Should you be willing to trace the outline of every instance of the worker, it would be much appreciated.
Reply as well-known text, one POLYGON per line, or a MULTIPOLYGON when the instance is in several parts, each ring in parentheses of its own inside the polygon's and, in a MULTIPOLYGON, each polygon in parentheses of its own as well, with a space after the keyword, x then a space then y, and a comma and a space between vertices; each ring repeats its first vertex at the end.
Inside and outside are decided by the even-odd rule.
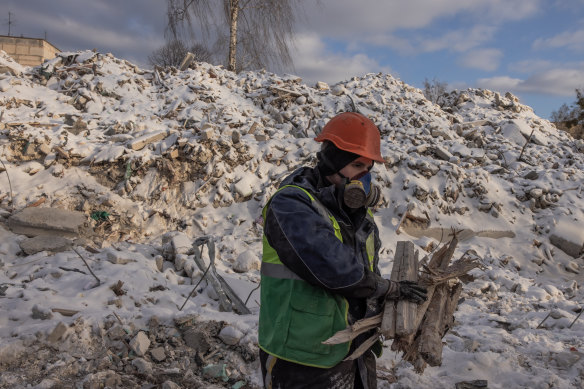
POLYGON ((338 331, 357 321, 381 313, 386 299, 405 299, 419 303, 426 299, 426 289, 416 283, 391 281, 381 277, 378 266, 380 243, 379 234, 371 209, 380 198, 380 189, 372 183, 371 172, 375 162, 384 163, 380 150, 380 133, 375 124, 361 113, 345 112, 333 117, 314 140, 322 143, 316 167, 301 167, 283 180, 279 188, 263 209, 264 229, 261 274, 261 302, 258 339, 262 374, 265 388, 376 388, 375 352, 379 357, 382 343, 378 342, 358 359, 344 361, 362 342, 375 334, 373 330, 358 337, 352 341, 336 345, 321 344, 338 331))

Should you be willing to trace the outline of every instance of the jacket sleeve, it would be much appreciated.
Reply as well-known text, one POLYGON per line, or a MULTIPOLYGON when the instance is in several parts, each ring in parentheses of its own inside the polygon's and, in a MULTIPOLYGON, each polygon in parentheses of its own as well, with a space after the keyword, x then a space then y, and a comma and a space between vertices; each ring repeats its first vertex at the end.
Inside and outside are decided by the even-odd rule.
POLYGON ((335 235, 333 226, 321 216, 306 194, 296 188, 286 188, 278 193, 272 198, 267 210, 264 231, 269 244, 274 248, 283 264, 308 283, 324 288, 332 292, 351 298, 378 297, 384 295, 388 287, 388 282, 377 274, 369 270, 355 253, 353 248, 343 244, 335 235))

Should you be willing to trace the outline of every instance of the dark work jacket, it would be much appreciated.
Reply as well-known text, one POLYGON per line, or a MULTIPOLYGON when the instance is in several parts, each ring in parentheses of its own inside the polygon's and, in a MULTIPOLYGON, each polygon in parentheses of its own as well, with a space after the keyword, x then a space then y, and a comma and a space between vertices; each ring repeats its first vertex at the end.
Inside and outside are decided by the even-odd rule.
MULTIPOLYGON (((272 198, 267 210, 264 225, 264 232, 269 243, 276 251, 282 263, 308 283, 345 297, 349 304, 349 325, 362 318, 373 316, 381 311, 383 300, 388 284, 380 275, 378 267, 380 243, 377 226, 366 218, 367 209, 349 210, 342 204, 342 188, 338 189, 321 176, 317 168, 304 167, 299 169, 286 178, 279 186, 292 185, 299 186, 307 190, 323 204, 339 223, 343 241, 336 238, 330 222, 324 219, 306 195, 301 190, 287 190, 279 192, 272 198), (357 248, 355 236, 368 236, 372 230, 375 236, 375 254, 373 272, 369 267, 369 263, 364 246, 357 248)), ((361 335, 352 342, 351 352, 361 344, 371 333, 361 335)), ((363 362, 358 364, 361 377, 375 372, 366 372, 363 362)))

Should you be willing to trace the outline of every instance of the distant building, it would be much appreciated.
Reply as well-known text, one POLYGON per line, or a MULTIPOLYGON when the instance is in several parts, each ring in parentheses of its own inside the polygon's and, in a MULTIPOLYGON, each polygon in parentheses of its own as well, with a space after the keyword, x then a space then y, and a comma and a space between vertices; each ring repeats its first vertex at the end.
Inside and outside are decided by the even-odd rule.
POLYGON ((54 58, 56 54, 61 51, 50 43, 43 39, 35 38, 16 37, 0 35, 0 50, 4 51, 14 59, 15 61, 24 66, 37 66, 43 63, 45 60, 54 58))

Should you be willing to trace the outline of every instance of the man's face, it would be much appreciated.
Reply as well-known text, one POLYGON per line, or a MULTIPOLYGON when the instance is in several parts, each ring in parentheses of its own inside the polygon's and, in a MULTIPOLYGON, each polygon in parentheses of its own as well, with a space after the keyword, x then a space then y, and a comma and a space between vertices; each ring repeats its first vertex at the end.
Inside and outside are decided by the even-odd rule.
MULTIPOLYGON (((373 165, 373 161, 365 157, 360 157, 350 163, 340 170, 339 173, 351 180, 359 178, 365 174, 371 169, 373 165)), ((338 186, 343 184, 343 180, 339 174, 334 174, 334 175, 327 177, 332 183, 338 186)))

